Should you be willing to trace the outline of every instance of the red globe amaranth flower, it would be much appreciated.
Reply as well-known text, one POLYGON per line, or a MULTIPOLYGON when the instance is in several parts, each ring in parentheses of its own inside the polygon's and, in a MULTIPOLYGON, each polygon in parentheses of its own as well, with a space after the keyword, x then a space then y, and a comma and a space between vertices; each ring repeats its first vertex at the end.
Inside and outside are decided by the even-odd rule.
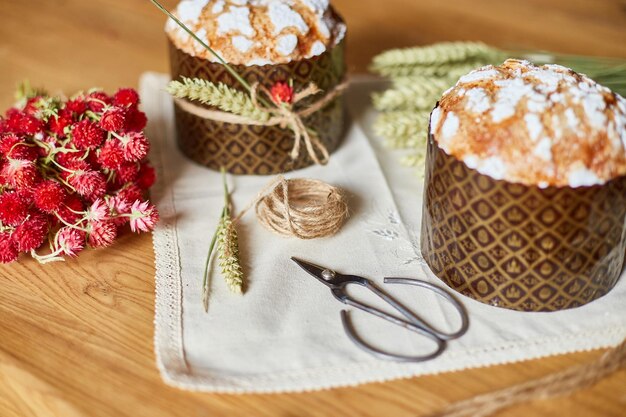
POLYGON ((293 89, 290 85, 285 82, 281 82, 279 81, 274 84, 271 88, 270 93, 274 102, 278 104, 284 103, 291 104, 293 100, 294 93, 293 89))
POLYGON ((155 170, 152 166, 147 163, 143 163, 140 167, 139 172, 137 178, 135 182, 137 186, 144 190, 151 188, 154 184, 156 180, 156 174, 155 170))
POLYGON ((104 112, 100 120, 100 127, 107 131, 114 132, 118 132, 122 131, 125 127, 126 123, 126 116, 127 110, 121 107, 111 107, 104 112))
POLYGON ((131 88, 122 88, 117 91, 113 97, 113 104, 120 106, 131 107, 135 107, 139 104, 140 100, 139 94, 135 90, 131 88))
POLYGON ((45 216, 41 215, 33 215, 18 226, 16 228, 13 232, 12 237, 16 243, 18 251, 23 252, 27 252, 36 249, 42 245, 49 231, 49 224, 45 216))
POLYGON ((126 130, 130 132, 139 132, 145 129, 147 123, 147 119, 146 114, 140 111, 135 108, 130 108, 127 114, 126 125, 126 130))
POLYGON ((39 110, 38 106, 37 108, 37 104, 42 98, 41 96, 38 96, 28 99, 22 111, 26 114, 33 116, 36 116, 39 110))
POLYGON ((87 111, 88 107, 83 97, 79 97, 75 99, 68 101, 65 106, 65 109, 75 116, 80 116, 87 111))
POLYGON ((34 190, 33 197, 35 206, 40 210, 46 213, 52 213, 58 211, 65 200, 67 196, 67 194, 61 184, 53 180, 45 180, 37 185, 34 190))
POLYGON ((7 112, 7 121, 6 121, 8 130, 19 135, 33 135, 43 130, 43 123, 33 116, 27 114, 16 109, 12 109, 7 112))
POLYGON ((109 96, 105 93, 101 91, 97 91, 90 94, 85 98, 88 108, 92 111, 98 113, 102 112, 107 106, 111 104, 111 100, 109 96))
POLYGON ((0 138, 0 154, 1 154, 9 158, 33 161, 37 159, 38 152, 35 144, 28 145, 26 141, 14 134, 8 134, 0 138))
POLYGON ((73 225, 83 218, 83 213, 87 211, 84 202, 75 194, 69 194, 65 201, 57 211, 57 215, 65 222, 73 225))
POLYGON ((134 184, 132 184, 125 187, 118 192, 117 196, 127 201, 132 202, 138 200, 143 199, 143 192, 141 188, 134 184))
POLYGON ((77 229, 66 226, 60 229, 57 233, 55 241, 55 250, 59 250, 61 255, 65 255, 73 257, 83 250, 85 245, 85 233, 77 229))
POLYGON ((96 221, 94 222, 90 222, 87 227, 88 231, 88 241, 89 245, 95 248, 106 247, 111 245, 117 236, 117 227, 112 222, 106 221, 96 221))
POLYGON ((129 221, 131 230, 134 232, 148 232, 154 229, 155 226, 159 219, 159 216, 156 208, 147 201, 141 202, 140 200, 136 200, 131 206, 130 219, 129 221))
POLYGON ((68 177, 68 182, 76 191, 80 195, 88 199, 95 199, 103 196, 106 191, 106 178, 99 172, 88 170, 79 170, 68 177))
POLYGON ((73 123, 72 113, 64 109, 59 112, 58 116, 54 116, 49 119, 48 124, 50 130, 60 138, 65 138, 65 128, 69 126, 73 123))
POLYGON ((105 136, 105 132, 94 123, 87 119, 84 119, 73 125, 71 141, 78 149, 93 149, 100 145, 104 140, 105 136))
POLYGON ((8 159, 3 165, 0 174, 2 176, 3 182, 13 188, 29 188, 31 187, 40 180, 41 176, 36 166, 32 161, 16 159, 8 159))
POLYGON ((149 151, 149 143, 143 134, 144 133, 132 133, 127 136, 127 142, 123 146, 124 153, 124 157, 127 161, 132 162, 136 162, 141 160, 145 158, 149 151))
POLYGON ((25 220, 28 214, 28 208, 30 204, 27 199, 23 197, 20 193, 13 191, 6 191, 0 195, 0 220, 4 225, 13 226, 17 226, 25 220))
POLYGON ((104 144, 100 149, 97 158, 97 162, 103 167, 109 169, 117 169, 124 161, 124 152, 121 144, 118 139, 113 138, 106 140, 104 144))
POLYGON ((11 262, 18 258, 20 252, 32 252, 34 258, 41 262, 56 260, 63 256, 76 256, 85 246, 104 247, 113 243, 120 228, 129 223, 133 232, 151 231, 158 219, 157 209, 143 198, 144 191, 154 183, 155 174, 147 159, 149 144, 143 133, 147 120, 146 115, 138 109, 140 98, 134 89, 120 89, 112 98, 100 90, 78 95, 70 101, 43 96, 28 99, 23 109, 10 108, 0 120, 0 227, 0 262, 11 262), (49 238, 53 251, 47 255, 33 253, 49 238))
POLYGON ((139 173, 139 164, 132 162, 123 162, 117 169, 116 174, 116 178, 120 185, 135 181, 139 173))
POLYGON ((19 253, 17 247, 11 236, 10 232, 0 232, 0 263, 9 263, 14 261, 18 259, 19 253))

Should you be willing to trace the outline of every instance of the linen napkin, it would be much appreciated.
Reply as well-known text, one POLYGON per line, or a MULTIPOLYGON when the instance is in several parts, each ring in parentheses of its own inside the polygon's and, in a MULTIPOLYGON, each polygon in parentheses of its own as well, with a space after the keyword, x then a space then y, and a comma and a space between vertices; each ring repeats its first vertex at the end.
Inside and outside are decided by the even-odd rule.
MULTIPOLYGON (((351 216, 337 236, 309 241, 279 237, 264 229, 249 212, 239 226, 241 256, 248 285, 243 297, 230 292, 216 269, 213 274, 208 314, 204 312, 201 300, 204 261, 224 202, 220 175, 185 158, 176 147, 171 97, 164 91, 168 76, 148 72, 142 76, 139 89, 150 121, 147 132, 153 144, 153 157, 159 177, 152 194, 163 218, 154 233, 156 268, 155 346, 158 367, 165 382, 183 389, 235 393, 288 392, 321 389, 492 365, 614 345, 626 337, 626 280, 623 276, 611 293, 587 305, 575 309, 552 313, 527 313, 495 308, 458 295, 470 315, 470 329, 461 339, 450 341, 445 352, 434 360, 412 364, 381 361, 356 348, 343 333, 339 312, 346 307, 334 299, 329 290, 299 268, 289 257, 296 256, 341 272, 365 276, 377 282, 433 325, 451 331, 460 323, 455 311, 433 293, 416 287, 382 284, 383 276, 398 276, 423 279, 444 286, 427 268, 420 256, 418 241, 422 202, 422 180, 416 169, 399 166, 397 152, 386 150, 370 129, 376 113, 370 106, 369 93, 383 86, 378 80, 354 78, 346 96, 351 122, 346 138, 326 167, 315 166, 285 175, 289 178, 316 178, 342 188, 348 196, 351 216)), ((430 340, 359 312, 350 313, 357 333, 368 343, 397 353, 417 355, 434 348, 430 340)), ((236 211, 247 205, 272 178, 258 176, 228 176, 236 211)), ((378 302, 361 290, 353 294, 372 304, 378 302)))

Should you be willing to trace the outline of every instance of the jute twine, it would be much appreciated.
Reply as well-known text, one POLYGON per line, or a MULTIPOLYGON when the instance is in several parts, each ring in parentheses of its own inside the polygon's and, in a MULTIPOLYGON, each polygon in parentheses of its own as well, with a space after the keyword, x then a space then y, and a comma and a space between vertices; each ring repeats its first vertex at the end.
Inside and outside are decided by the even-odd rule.
POLYGON ((556 396, 568 395, 580 389, 593 385, 626 365, 626 338, 615 348, 606 352, 598 359, 593 362, 568 368, 562 371, 504 389, 455 403, 438 413, 432 415, 431 417, 482 417, 489 416, 501 409, 517 404, 539 399, 544 399, 556 396))
POLYGON ((349 84, 345 80, 326 93, 323 97, 300 110, 295 110, 294 105, 306 98, 318 94, 321 90, 313 83, 295 94, 291 105, 279 105, 268 107, 261 104, 258 99, 258 91, 264 93, 267 97, 271 97, 271 93, 264 87, 256 83, 251 86, 251 99, 254 106, 261 111, 268 112, 272 115, 268 120, 263 122, 244 116, 223 111, 205 108, 182 99, 175 98, 176 103, 187 112, 201 118, 225 123, 262 126, 278 126, 282 128, 290 128, 294 134, 294 144, 290 153, 292 159, 297 159, 303 144, 308 154, 316 164, 324 165, 328 162, 329 156, 328 150, 318 137, 317 133, 306 127, 302 119, 307 117, 322 109, 344 91, 349 84))
POLYGON ((319 180, 298 178, 294 179, 286 179, 282 176, 278 176, 260 192, 250 205, 239 213, 233 222, 238 222, 254 205, 257 218, 261 224, 269 230, 283 236, 310 239, 332 236, 339 231, 348 215, 348 206, 340 189, 319 180))

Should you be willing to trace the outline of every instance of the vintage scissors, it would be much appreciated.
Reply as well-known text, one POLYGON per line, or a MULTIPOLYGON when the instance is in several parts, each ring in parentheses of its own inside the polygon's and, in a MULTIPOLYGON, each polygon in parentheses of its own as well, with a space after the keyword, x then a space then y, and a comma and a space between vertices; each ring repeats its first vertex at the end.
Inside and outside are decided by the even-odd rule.
POLYGON ((434 328, 410 311, 367 278, 351 275, 344 275, 299 259, 292 257, 291 259, 303 269, 328 287, 336 299, 345 304, 374 315, 431 339, 436 343, 436 349, 432 352, 424 355, 410 356, 385 352, 369 345, 360 338, 353 329, 346 310, 341 310, 341 316, 343 328, 350 340, 363 350, 381 359, 405 362, 420 362, 435 358, 444 351, 448 340, 459 338, 466 332, 469 322, 467 313, 462 305, 448 292, 437 286, 422 280, 406 278, 384 278, 384 283, 413 285, 425 288, 432 291, 446 300, 457 310, 461 318, 461 326, 455 333, 444 333, 434 328), (349 296, 346 291, 346 287, 351 284, 355 284, 365 287, 395 309, 402 317, 395 316, 384 312, 377 308, 363 303, 349 296))

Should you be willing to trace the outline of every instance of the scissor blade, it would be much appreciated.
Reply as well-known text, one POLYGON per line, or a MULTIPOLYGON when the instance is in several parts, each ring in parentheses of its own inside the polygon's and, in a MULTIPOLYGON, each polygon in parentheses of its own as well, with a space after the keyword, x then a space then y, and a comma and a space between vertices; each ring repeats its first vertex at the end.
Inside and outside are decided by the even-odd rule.
POLYGON ((327 269, 311 263, 302 260, 295 257, 290 258, 303 269, 311 275, 327 286, 331 287, 331 283, 330 283, 323 277, 322 272, 327 269))

